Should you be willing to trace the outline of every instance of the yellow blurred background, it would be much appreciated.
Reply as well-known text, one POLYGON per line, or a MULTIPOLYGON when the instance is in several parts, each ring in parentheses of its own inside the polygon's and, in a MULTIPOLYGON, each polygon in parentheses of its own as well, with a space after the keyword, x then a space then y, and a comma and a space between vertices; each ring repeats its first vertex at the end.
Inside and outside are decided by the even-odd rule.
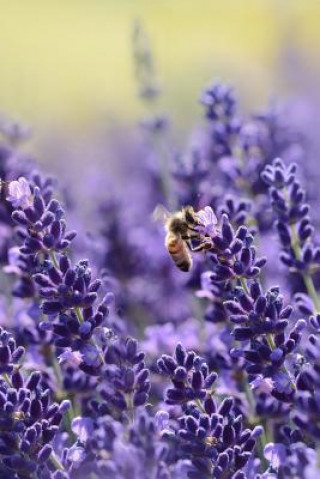
POLYGON ((320 22, 320 0, 0 0, 0 111, 33 125, 65 125, 77 128, 103 117, 113 121, 134 122, 142 112, 136 93, 132 55, 131 37, 134 21, 138 18, 147 30, 151 40, 157 70, 164 93, 162 108, 171 112, 177 122, 185 126, 192 122, 192 114, 198 110, 197 99, 202 88, 213 79, 226 80, 235 86, 248 105, 264 105, 271 94, 294 89, 292 74, 286 75, 282 66, 290 57, 292 50, 301 52, 308 62, 319 62, 320 22))

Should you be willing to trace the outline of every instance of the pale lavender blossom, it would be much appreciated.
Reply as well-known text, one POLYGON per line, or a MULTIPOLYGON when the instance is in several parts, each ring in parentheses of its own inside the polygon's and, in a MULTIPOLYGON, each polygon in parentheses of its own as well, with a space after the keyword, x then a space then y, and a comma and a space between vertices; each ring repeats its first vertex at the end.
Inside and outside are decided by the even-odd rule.
POLYGON ((72 430, 81 442, 85 443, 92 435, 94 429, 93 422, 90 418, 86 417, 77 417, 73 419, 72 424, 72 430))
POLYGON ((67 455, 67 459, 72 462, 75 467, 78 467, 84 460, 86 456, 83 448, 79 446, 72 446, 68 451, 67 455))
POLYGON ((286 374, 282 372, 277 372, 274 376, 274 384, 277 389, 278 390, 285 393, 289 391, 290 393, 291 383, 291 378, 286 374))
POLYGON ((211 300, 213 300, 215 296, 213 293, 212 288, 212 273, 211 271, 207 271, 203 273, 202 274, 200 279, 201 283, 201 289, 197 290, 195 294, 199 298, 205 298, 211 300))
POLYGON ((66 349, 58 358, 60 364, 62 363, 66 363, 73 366, 79 366, 79 365, 82 361, 82 354, 78 351, 71 351, 71 349, 66 349))
POLYGON ((3 267, 3 271, 6 273, 10 274, 21 275, 21 270, 19 266, 20 253, 20 249, 17 245, 8 249, 8 264, 3 267))
POLYGON ((159 410, 156 414, 155 417, 155 421, 159 432, 164 432, 169 431, 169 414, 167 411, 163 410, 159 410))
POLYGON ((264 454, 265 458, 269 461, 271 466, 275 469, 277 470, 281 464, 285 462, 287 456, 286 452, 286 448, 283 444, 279 443, 269 443, 265 446, 264 450, 264 454))
POLYGON ((198 231, 202 233, 204 235, 214 236, 216 232, 216 226, 218 222, 217 218, 212 208, 208 206, 205 207, 205 208, 199 211, 198 211, 196 215, 200 222, 200 226, 197 226, 198 231))
POLYGON ((21 177, 16 181, 12 181, 9 183, 8 190, 7 200, 12 203, 14 208, 20 208, 24 209, 31 205, 31 199, 32 195, 30 187, 28 182, 25 177, 21 177))
POLYGON ((250 384, 251 389, 254 389, 262 393, 271 393, 274 387, 274 381, 270 378, 266 377, 266 378, 261 375, 258 375, 250 384))

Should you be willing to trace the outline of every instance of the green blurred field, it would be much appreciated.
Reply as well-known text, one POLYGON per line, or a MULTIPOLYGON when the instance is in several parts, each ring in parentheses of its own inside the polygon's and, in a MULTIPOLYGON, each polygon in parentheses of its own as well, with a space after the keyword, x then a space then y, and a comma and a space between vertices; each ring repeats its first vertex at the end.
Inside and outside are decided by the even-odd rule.
POLYGON ((33 123, 83 125, 104 115, 108 118, 124 121, 135 120, 141 113, 141 107, 136 99, 130 40, 134 19, 141 19, 152 39, 160 80, 165 92, 163 107, 175 112, 175 118, 183 123, 197 107, 196 102, 200 89, 212 79, 225 79, 235 84, 248 102, 263 104, 271 93, 290 86, 290 80, 279 74, 279 63, 287 46, 292 45, 303 50, 309 59, 317 59, 320 36, 320 2, 316 0, 138 0, 0 0, 0 111, 33 123))

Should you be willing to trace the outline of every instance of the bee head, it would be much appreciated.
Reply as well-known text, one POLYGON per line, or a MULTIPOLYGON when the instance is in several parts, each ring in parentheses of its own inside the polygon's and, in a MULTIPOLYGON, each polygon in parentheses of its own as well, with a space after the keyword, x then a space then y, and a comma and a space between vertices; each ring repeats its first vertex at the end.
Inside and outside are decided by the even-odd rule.
POLYGON ((170 229, 173 233, 182 235, 186 234, 188 230, 188 226, 185 220, 182 218, 178 216, 174 217, 173 217, 170 222, 170 229))
POLYGON ((188 224, 195 225, 197 222, 194 210, 192 206, 187 206, 186 208, 185 206, 184 212, 185 220, 188 224))

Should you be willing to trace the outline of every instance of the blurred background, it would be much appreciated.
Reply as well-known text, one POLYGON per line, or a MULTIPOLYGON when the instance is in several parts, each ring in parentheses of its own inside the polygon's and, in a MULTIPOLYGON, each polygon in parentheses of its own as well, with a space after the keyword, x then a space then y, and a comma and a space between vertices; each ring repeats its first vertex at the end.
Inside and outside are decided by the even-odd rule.
POLYGON ((271 95, 294 92, 311 71, 319 65, 320 19, 320 2, 316 0, 55 0, 1 0, 0 31, 0 110, 33 126, 44 127, 86 128, 103 117, 106 122, 132 123, 140 116, 141 108, 137 99, 132 56, 132 33, 135 21, 139 20, 147 31, 152 45, 158 77, 163 91, 163 109, 168 110, 180 129, 185 129, 195 122, 194 114, 198 111, 197 99, 202 88, 213 79, 226 80, 235 86, 246 107, 265 104, 271 95))
POLYGON ((190 131, 202 118, 202 111, 198 101, 201 92, 211 81, 224 81, 234 86, 243 112, 264 108, 271 99, 305 96, 312 97, 311 104, 316 111, 318 82, 320 29, 320 2, 315 0, 146 0, 11 0, 0 0, 1 11, 0 20, 0 114, 30 127, 32 131, 31 139, 23 147, 35 153, 39 162, 48 165, 50 171, 56 174, 69 163, 70 169, 64 172, 67 180, 72 175, 82 186, 83 171, 75 168, 79 163, 90 173, 95 165, 109 172, 119 160, 119 147, 133 134, 138 123, 146 113, 145 105, 139 98, 133 56, 133 32, 138 22, 142 27, 153 56, 155 79, 162 93, 157 102, 157 111, 169 115, 177 145, 183 144, 190 131))

